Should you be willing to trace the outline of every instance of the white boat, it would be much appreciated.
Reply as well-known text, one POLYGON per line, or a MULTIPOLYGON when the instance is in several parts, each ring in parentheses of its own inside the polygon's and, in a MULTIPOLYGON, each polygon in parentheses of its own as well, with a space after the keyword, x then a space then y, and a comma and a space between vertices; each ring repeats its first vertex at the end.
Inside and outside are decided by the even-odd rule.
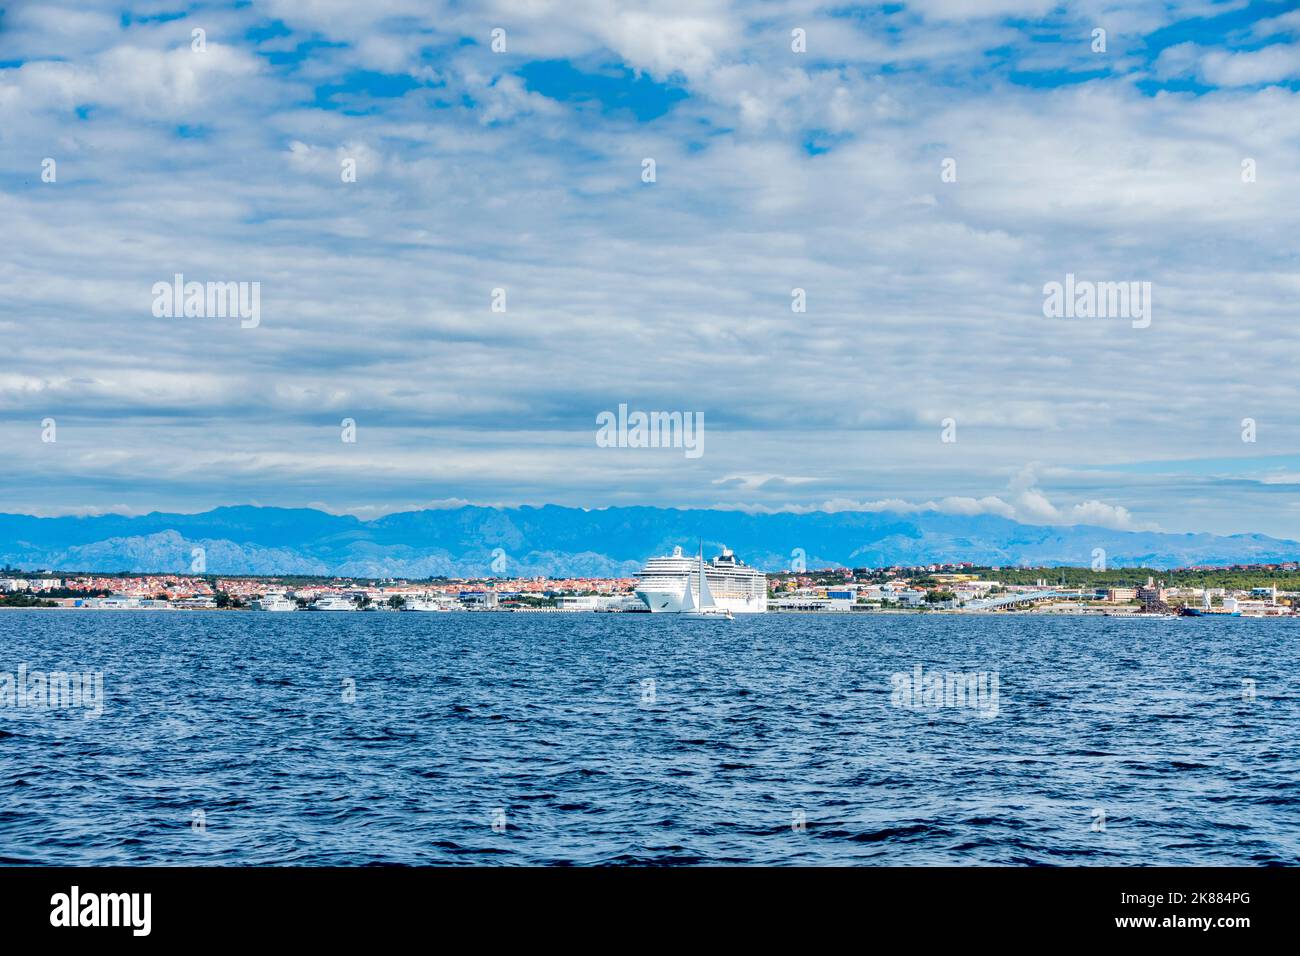
POLYGON ((400 609, 406 612, 446 612, 452 609, 448 606, 433 599, 425 598, 407 599, 400 609))
POLYGON ((267 594, 253 602, 253 609, 271 612, 288 612, 297 610, 297 604, 282 594, 267 594))
POLYGON ((696 570, 688 580, 683 596, 683 606, 680 614, 688 618, 720 618, 734 620, 732 612, 716 603, 710 589, 703 559, 702 547, 701 547, 696 570), (698 590, 698 605, 694 595, 698 590))
MULTIPOLYGON (((687 592, 692 589, 698 594, 698 564, 702 563, 702 551, 699 562, 683 555, 681 547, 675 547, 672 555, 650 558, 639 576, 635 592, 652 613, 675 613, 685 610, 687 592)), ((704 567, 705 579, 716 606, 734 613, 754 613, 767 611, 767 582, 765 574, 740 562, 730 549, 723 548, 720 554, 704 567)), ((692 607, 699 606, 692 594, 692 607)))
POLYGON ((341 596, 332 595, 319 598, 309 607, 313 611, 354 611, 358 609, 356 603, 350 599, 341 596))

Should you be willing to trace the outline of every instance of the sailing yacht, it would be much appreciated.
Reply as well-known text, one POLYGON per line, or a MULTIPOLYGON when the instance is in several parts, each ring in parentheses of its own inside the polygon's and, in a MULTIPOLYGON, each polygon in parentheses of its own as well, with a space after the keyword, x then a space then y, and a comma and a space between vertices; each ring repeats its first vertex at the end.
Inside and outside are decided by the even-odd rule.
POLYGON ((696 568, 690 572, 684 589, 681 614, 688 618, 720 618, 734 621, 734 616, 730 610, 717 605, 710 589, 703 559, 702 545, 701 545, 696 568), (698 606, 694 595, 694 590, 698 590, 698 606))

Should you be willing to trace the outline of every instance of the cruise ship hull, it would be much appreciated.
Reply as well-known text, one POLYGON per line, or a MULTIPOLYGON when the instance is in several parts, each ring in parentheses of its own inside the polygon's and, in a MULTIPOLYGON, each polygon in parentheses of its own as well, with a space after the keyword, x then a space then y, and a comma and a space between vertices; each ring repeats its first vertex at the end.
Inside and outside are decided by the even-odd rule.
MULTIPOLYGON (((679 613, 683 611, 684 586, 679 588, 647 589, 638 588, 635 593, 649 608, 652 613, 679 613)), ((766 596, 729 597, 720 595, 714 591, 715 607, 737 613, 760 613, 766 611, 766 596)), ((698 589, 693 587, 692 593, 698 607, 698 589)))

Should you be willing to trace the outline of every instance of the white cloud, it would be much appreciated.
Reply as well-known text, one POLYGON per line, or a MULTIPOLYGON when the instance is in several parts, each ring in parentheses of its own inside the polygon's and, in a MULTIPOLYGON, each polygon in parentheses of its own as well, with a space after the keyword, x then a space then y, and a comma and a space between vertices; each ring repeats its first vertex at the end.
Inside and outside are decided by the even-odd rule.
POLYGON ((117 109, 141 120, 187 120, 196 124, 205 121, 205 112, 229 101, 237 85, 260 72, 259 63, 249 52, 213 42, 201 54, 187 46, 166 51, 132 46, 114 47, 82 63, 35 61, 5 72, 5 83, 0 88, 0 108, 7 111, 51 109, 65 111, 92 105, 117 109))
POLYGON ((594 21, 597 34, 628 63, 662 78, 681 73, 689 77, 700 75, 713 65, 721 50, 737 40, 737 20, 726 13, 725 4, 699 4, 679 4, 680 12, 667 12, 660 3, 647 10, 612 9, 594 21), (713 7, 710 14, 700 15, 689 11, 696 7, 713 7))
POLYGON ((1162 52, 1156 63, 1157 74, 1161 76, 1194 76, 1213 86, 1236 87, 1275 83, 1300 77, 1300 46, 1288 43, 1276 43, 1256 50, 1236 52, 1218 49, 1209 49, 1188 42, 1168 48, 1162 52))
POLYGON ((961 21, 1012 16, 1022 18, 1039 18, 1050 12, 1057 5, 1056 0, 911 0, 906 6, 923 14, 927 19, 961 21))
POLYGON ((712 485, 720 485, 733 487, 742 492, 754 491, 765 488, 786 487, 814 483, 818 480, 814 477, 800 476, 786 476, 775 474, 759 474, 741 475, 733 474, 712 480, 712 485))
POLYGON ((842 498, 831 499, 809 504, 788 504, 781 506, 723 504, 724 508, 765 513, 859 512, 908 514, 935 513, 966 516, 992 515, 1026 524, 1061 526, 1087 525, 1127 531, 1153 530, 1154 526, 1137 525, 1125 507, 1089 500, 1061 508, 1052 503, 1042 491, 1036 488, 1024 488, 1007 498, 996 496, 977 498, 958 496, 920 502, 897 498, 864 501, 842 498))

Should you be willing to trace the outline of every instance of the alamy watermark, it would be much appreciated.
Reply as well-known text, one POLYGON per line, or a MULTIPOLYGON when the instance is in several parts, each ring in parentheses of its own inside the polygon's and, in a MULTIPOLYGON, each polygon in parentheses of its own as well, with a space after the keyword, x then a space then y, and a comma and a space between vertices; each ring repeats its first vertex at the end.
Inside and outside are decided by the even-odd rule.
POLYGON ((240 318, 241 329, 256 328, 260 323, 260 281, 238 281, 210 282, 185 281, 183 274, 176 273, 172 282, 158 281, 150 289, 153 296, 152 315, 158 318, 240 318))
POLYGON ((911 672, 896 672, 891 677, 892 688, 891 706, 911 709, 930 709, 959 707, 974 709, 980 717, 989 718, 996 717, 999 712, 999 672, 926 672, 919 662, 911 672))
POLYGON ((621 403, 616 414, 611 411, 601 411, 596 417, 597 426, 596 445, 603 448, 684 448, 686 459, 699 459, 704 451, 704 412, 628 411, 627 403, 621 403))
POLYGON ((1132 328, 1142 329, 1150 327, 1152 315, 1152 283, 1148 281, 1096 282, 1076 279, 1073 273, 1067 273, 1064 283, 1051 281, 1043 285, 1043 315, 1049 318, 1120 318, 1132 320, 1132 328))
POLYGON ((103 671, 86 672, 44 671, 29 670, 28 665, 24 663, 19 665, 16 673, 0 671, 0 707, 28 708, 45 710, 81 708, 85 710, 83 719, 96 719, 103 713, 103 671))
POLYGON ((130 928, 134 937, 150 936, 152 893, 138 893, 82 892, 78 885, 72 885, 68 893, 56 893, 50 898, 51 910, 49 918, 50 925, 57 928, 98 927, 121 927, 130 928))

